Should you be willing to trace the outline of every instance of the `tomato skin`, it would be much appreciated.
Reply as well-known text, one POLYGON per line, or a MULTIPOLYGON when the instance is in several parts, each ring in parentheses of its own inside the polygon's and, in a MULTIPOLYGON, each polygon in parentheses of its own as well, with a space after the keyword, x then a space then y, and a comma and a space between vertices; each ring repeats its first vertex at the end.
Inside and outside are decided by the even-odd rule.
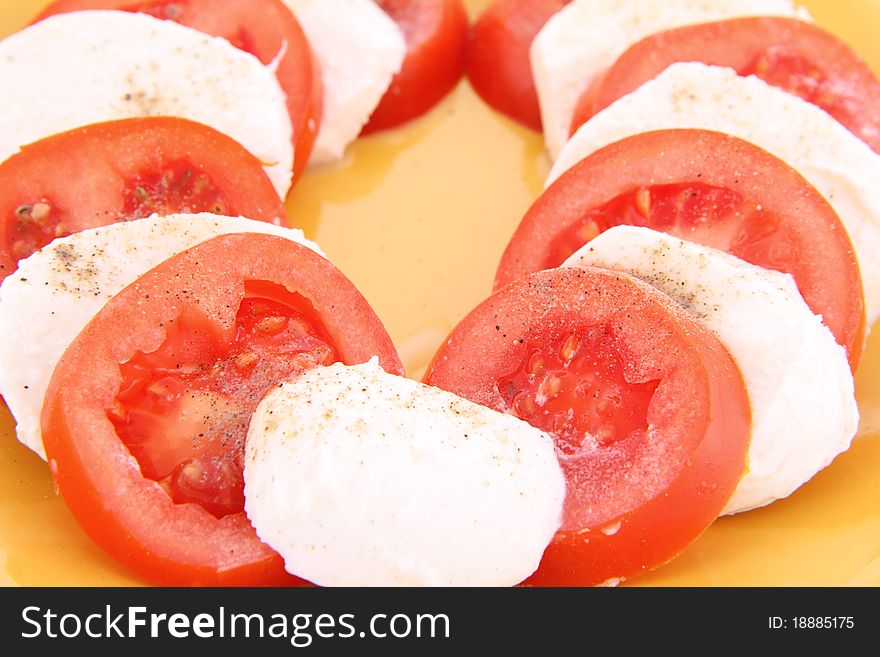
POLYGON ((473 26, 467 66, 467 73, 472 86, 479 96, 492 108, 527 127, 539 132, 543 130, 540 109, 531 69, 529 49, 534 38, 547 21, 568 3, 564 0, 496 0, 484 12, 473 26))
MULTIPOLYGON (((40 247, 55 237, 126 220, 133 189, 145 173, 157 176, 170 167, 175 170, 182 165, 206 177, 223 198, 223 212, 281 225, 286 219, 285 209, 259 161, 235 141, 212 128, 184 119, 165 117, 128 119, 92 125, 56 135, 27 146, 0 165, 0 281, 15 270, 19 258, 30 253, 17 253, 15 244, 19 219, 16 210, 24 204, 49 201, 53 211, 60 214, 64 230, 58 234, 47 235, 40 247)), ((169 212, 213 211, 212 207, 192 206, 192 198, 168 196, 162 207, 169 212)))
POLYGON ((299 244, 273 236, 245 234, 217 237, 165 262, 112 299, 65 353, 52 378, 43 412, 43 436, 50 465, 65 502, 86 532, 115 558, 151 582, 166 585, 269 585, 301 583, 284 571, 281 558, 260 542, 243 512, 219 520, 197 504, 175 505, 157 483, 146 478, 117 434, 107 414, 113 408, 121 379, 119 365, 137 352, 149 353, 163 343, 169 326, 180 322, 213 327, 215 341, 229 342, 233 337, 237 307, 244 295, 244 281, 273 282, 308 298, 345 364, 362 363, 377 354, 381 365, 397 375, 404 371, 389 337, 365 299, 331 263, 299 244))
MULTIPOLYGON (((581 161, 546 189, 524 216, 506 249, 496 273, 495 290, 523 275, 562 264, 553 260, 551 248, 556 238, 576 226, 583 216, 624 193, 631 193, 644 185, 688 183, 711 185, 736 192, 743 198, 743 207, 758 207, 778 218, 795 255, 783 268, 752 253, 741 252, 722 235, 714 236, 712 222, 702 225, 701 232, 677 235, 728 251, 753 263, 792 274, 812 312, 819 313, 840 344, 845 347, 854 370, 860 358, 865 329, 864 298, 859 270, 850 239, 838 216, 826 201, 808 182, 781 160, 747 142, 719 133, 701 130, 663 130, 633 136, 602 148, 581 161)), ((644 222, 639 225, 667 231, 666 226, 644 222)), ((620 218, 619 224, 635 223, 631 217, 620 218)))
POLYGON ((499 389, 504 376, 529 356, 529 343, 567 334, 583 326, 607 325, 615 332, 629 382, 660 379, 646 417, 655 433, 650 441, 642 436, 629 472, 652 472, 656 478, 626 479, 614 449, 591 451, 579 462, 560 457, 568 486, 562 526, 545 552, 539 569, 524 584, 544 586, 596 585, 612 578, 629 578, 670 561, 715 520, 745 471, 751 421, 748 397, 738 367, 714 335, 663 294, 628 275, 599 269, 560 268, 530 274, 499 290, 470 313, 452 332, 427 370, 424 381, 500 411, 519 413, 505 404, 499 389), (663 470, 637 469, 653 458, 663 465, 663 470), (616 463, 613 467, 602 465, 607 459, 616 463))
POLYGON ((460 0, 376 0, 377 4, 395 21, 402 32, 407 46, 407 52, 401 71, 395 75, 388 89, 361 132, 365 135, 395 127, 422 115, 432 108, 456 86, 464 71, 469 26, 467 14, 460 0))
POLYGON ((818 105, 864 141, 875 151, 880 152, 880 83, 869 67, 850 46, 816 25, 795 19, 778 17, 761 17, 728 20, 684 27, 655 34, 634 45, 620 57, 600 82, 582 94, 573 118, 572 133, 594 114, 653 78, 675 62, 692 61, 733 68, 741 75, 752 74, 818 105), (792 70, 794 64, 805 70, 792 70))
POLYGON ((272 63, 284 48, 286 53, 278 62, 276 76, 286 96, 286 103, 293 127, 294 157, 293 182, 297 180, 306 167, 320 127, 323 104, 323 87, 317 62, 313 56, 307 39, 294 15, 281 0, 56 0, 40 13, 35 22, 55 14, 81 10, 117 10, 147 13, 159 18, 171 20, 213 36, 224 37, 234 45, 253 54, 265 65, 272 63))

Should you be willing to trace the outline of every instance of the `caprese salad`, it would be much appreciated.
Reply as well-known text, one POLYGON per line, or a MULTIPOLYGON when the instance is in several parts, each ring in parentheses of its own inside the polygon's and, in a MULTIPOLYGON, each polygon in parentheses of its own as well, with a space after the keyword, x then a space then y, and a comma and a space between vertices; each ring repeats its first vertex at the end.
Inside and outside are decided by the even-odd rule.
POLYGON ((4 40, 0 52, 2 90, 11 102, 4 110, 5 140, 0 146, 0 159, 37 139, 88 123, 139 116, 174 115, 205 123, 235 138, 264 163, 282 199, 308 163, 338 160, 360 133, 391 128, 425 113, 456 85, 464 70, 468 21, 460 0, 258 0, 186 0, 170 3, 164 0, 57 0, 43 10, 32 26, 4 40), (33 112, 33 94, 27 92, 36 82, 41 112, 33 112))
POLYGON ((486 102, 522 122, 543 129, 555 164, 546 188, 519 224, 498 267, 494 292, 461 321, 439 348, 421 382, 406 379, 395 345, 366 299, 301 231, 288 227, 282 199, 308 163, 339 159, 357 135, 385 129, 424 113, 456 84, 465 66, 468 19, 458 0, 287 0, 235 1, 57 0, 32 25, 0 42, 0 89, 13 90, 0 157, 0 391, 16 420, 17 439, 46 460, 61 495, 81 526, 108 554, 150 582, 166 585, 615 585, 674 559, 720 515, 747 511, 786 497, 849 447, 859 423, 853 380, 869 325, 880 315, 877 198, 870 181, 878 167, 873 100, 880 86, 856 56, 789 2, 590 0, 498 0, 479 18, 470 36, 469 79, 486 102), (815 44, 837 49, 830 62, 813 63, 815 44), (25 89, 45 91, 38 113, 25 89), (134 56, 149 41, 150 57, 134 56))

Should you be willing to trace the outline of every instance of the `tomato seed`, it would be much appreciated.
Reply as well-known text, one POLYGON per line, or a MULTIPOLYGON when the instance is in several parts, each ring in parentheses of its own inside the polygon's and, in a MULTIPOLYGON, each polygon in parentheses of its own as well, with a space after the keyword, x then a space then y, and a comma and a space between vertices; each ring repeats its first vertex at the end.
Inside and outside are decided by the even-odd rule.
POLYGON ((561 390, 562 386, 562 381, 560 377, 552 373, 545 376, 539 388, 539 394, 540 394, 549 398, 557 396, 561 390))
POLYGON ((195 461, 191 460, 181 466, 177 475, 178 481, 193 483, 199 482, 203 473, 203 469, 195 461))
POLYGON ((756 62, 754 67, 755 71, 758 75, 763 75, 767 74, 770 68, 770 63, 768 58, 766 55, 762 55, 756 62))
POLYGON ((579 346, 579 340, 575 334, 571 334, 564 342, 560 352, 561 358, 566 365, 568 365, 574 356, 579 346))
POLYGON ((521 419, 533 416, 537 413, 538 409, 535 399, 525 392, 520 392, 513 398, 513 409, 517 416, 521 418, 521 419))
POLYGON ((597 404, 596 409, 597 414, 602 417, 607 419, 613 416, 618 405, 612 400, 608 399, 604 399, 597 404))
POLYGON ((601 443, 605 443, 609 442, 614 437, 615 431, 613 426, 609 425, 603 425, 596 430, 595 434, 595 438, 601 443))
POLYGON ((238 371, 243 373, 253 369, 259 360, 259 356, 252 352, 245 352, 237 356, 234 361, 234 365, 238 371))
POLYGON ((578 236, 581 240, 582 244, 590 241, 599 235, 601 231, 598 225, 595 221, 588 221, 581 226, 578 232, 578 236))
POLYGON ((49 217, 51 212, 51 206, 47 203, 42 202, 34 205, 31 212, 31 216, 32 220, 41 225, 43 225, 49 217))
POLYGON ((284 317, 275 316, 273 317, 267 317, 261 320, 257 325, 257 330, 272 335, 276 335, 285 329, 288 324, 288 319, 284 317))
POLYGON ((832 106, 837 102, 838 96, 832 93, 827 91, 822 91, 816 98, 814 102, 821 107, 825 107, 832 106))
POLYGON ((31 247, 22 240, 17 240, 19 241, 14 242, 12 249, 13 255, 16 260, 20 260, 32 255, 34 251, 32 247, 31 247))
POLYGON ((635 206, 640 215, 646 219, 650 218, 651 202, 651 194, 649 188, 642 187, 635 193, 635 206))
POLYGON ((545 367, 545 360, 541 356, 536 353, 531 356, 527 367, 530 374, 536 375, 543 374, 545 367))
POLYGON ((168 396, 173 393, 173 387, 167 379, 162 379, 149 385, 146 389, 147 393, 160 397, 168 396))
POLYGON ((122 404, 118 400, 114 400, 114 404, 113 407, 107 410, 107 413, 110 418, 120 421, 124 421, 126 416, 125 410, 122 404))

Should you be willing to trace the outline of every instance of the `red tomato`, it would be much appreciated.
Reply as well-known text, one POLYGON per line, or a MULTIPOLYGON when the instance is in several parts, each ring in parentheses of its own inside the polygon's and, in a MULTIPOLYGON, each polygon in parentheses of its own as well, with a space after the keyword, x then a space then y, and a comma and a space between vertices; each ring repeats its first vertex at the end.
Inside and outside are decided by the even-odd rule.
POLYGON ((54 14, 79 10, 104 9, 146 13, 158 18, 170 20, 211 35, 225 38, 235 46, 254 55, 266 66, 283 53, 277 64, 276 75, 287 99, 287 106, 293 128, 294 156, 294 181, 300 175, 307 165, 320 126, 323 98, 321 76, 307 39, 291 11, 281 0, 56 0, 39 15, 37 21, 54 14))
POLYGON ((730 355, 712 334, 665 295, 630 276, 601 269, 562 268, 528 275, 501 289, 470 313, 453 331, 431 364, 424 381, 492 408, 513 414, 554 437, 567 485, 562 524, 528 585, 598 585, 611 578, 629 578, 671 560, 716 519, 744 473, 750 436, 750 408, 742 377, 730 355))
POLYGON ((403 34, 407 47, 407 53, 401 71, 395 75, 388 89, 361 134, 367 134, 394 127, 419 116, 428 111, 456 86, 464 71, 468 36, 468 17, 460 0, 376 0, 377 4, 397 23, 403 34))
POLYGON ((183 119, 160 117, 130 119, 91 125, 44 139, 23 149, 0 166, 0 281, 13 271, 19 261, 56 238, 115 222, 146 217, 153 214, 209 212, 217 214, 238 215, 279 224, 285 219, 285 209, 259 161, 235 141, 212 128, 183 119))
POLYGON ((499 112, 536 131, 542 131, 542 124, 539 104, 532 74, 529 49, 534 38, 547 21, 566 4, 568 0, 496 0, 480 17, 473 27, 467 70, 469 79, 474 89, 486 103, 499 112))
POLYGON ((737 19, 684 27, 655 34, 634 45, 620 57, 604 78, 581 97, 572 123, 572 132, 597 112, 654 77, 676 61, 694 61, 733 68, 741 75, 755 75, 824 109, 876 151, 880 152, 880 83, 867 65, 847 44, 815 25, 791 18, 762 17, 737 19))
POLYGON ((557 266, 588 241, 610 227, 623 224, 649 227, 731 253, 754 264, 791 274, 809 307, 821 317, 848 354, 853 369, 859 361, 865 329, 864 300, 858 265, 847 232, 829 203, 790 166, 750 143, 719 133, 700 130, 665 130, 637 135, 610 145, 588 156, 547 188, 523 218, 503 256, 496 275, 495 287, 500 288, 524 274, 557 266))
POLYGON ((112 299, 68 349, 53 375, 43 413, 43 438, 55 480, 69 508, 88 534, 113 556, 150 581, 167 585, 261 585, 296 581, 284 572, 280 557, 260 542, 242 510, 242 454, 250 416, 269 388, 313 366, 335 362, 362 363, 377 355, 383 368, 398 375, 404 372, 390 339, 366 300, 331 263, 299 244, 274 236, 245 234, 217 237, 164 262, 112 299))

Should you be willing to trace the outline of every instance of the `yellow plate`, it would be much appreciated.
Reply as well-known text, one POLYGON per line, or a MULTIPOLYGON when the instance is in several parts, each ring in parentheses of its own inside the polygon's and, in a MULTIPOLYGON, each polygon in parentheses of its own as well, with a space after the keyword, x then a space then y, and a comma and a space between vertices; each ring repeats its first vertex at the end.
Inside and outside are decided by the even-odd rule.
MULTIPOLYGON (((412 376, 418 377, 447 332, 490 291, 494 271, 509 235, 538 192, 548 168, 540 137, 492 113, 465 83, 426 118, 398 131, 358 141, 343 164, 308 173, 289 200, 288 209, 294 225, 301 227, 360 288, 386 324, 412 376)), ((851 449, 792 496, 767 508, 718 521, 674 562, 631 583, 647 585, 880 585, 880 328, 869 345, 857 377, 857 393, 862 417, 861 430, 851 449)), ((15 440, 12 419, 0 404, 0 583, 12 585, 119 585, 140 583, 102 552, 81 531, 54 490, 46 465, 15 440)), ((880 43, 875 34, 880 24, 880 0, 818 0, 805 2, 819 23, 846 39, 879 71, 880 43)), ((0 0, 0 37, 22 27, 45 4, 44 0, 0 0)), ((474 14, 488 1, 471 0, 467 3, 474 14)))

